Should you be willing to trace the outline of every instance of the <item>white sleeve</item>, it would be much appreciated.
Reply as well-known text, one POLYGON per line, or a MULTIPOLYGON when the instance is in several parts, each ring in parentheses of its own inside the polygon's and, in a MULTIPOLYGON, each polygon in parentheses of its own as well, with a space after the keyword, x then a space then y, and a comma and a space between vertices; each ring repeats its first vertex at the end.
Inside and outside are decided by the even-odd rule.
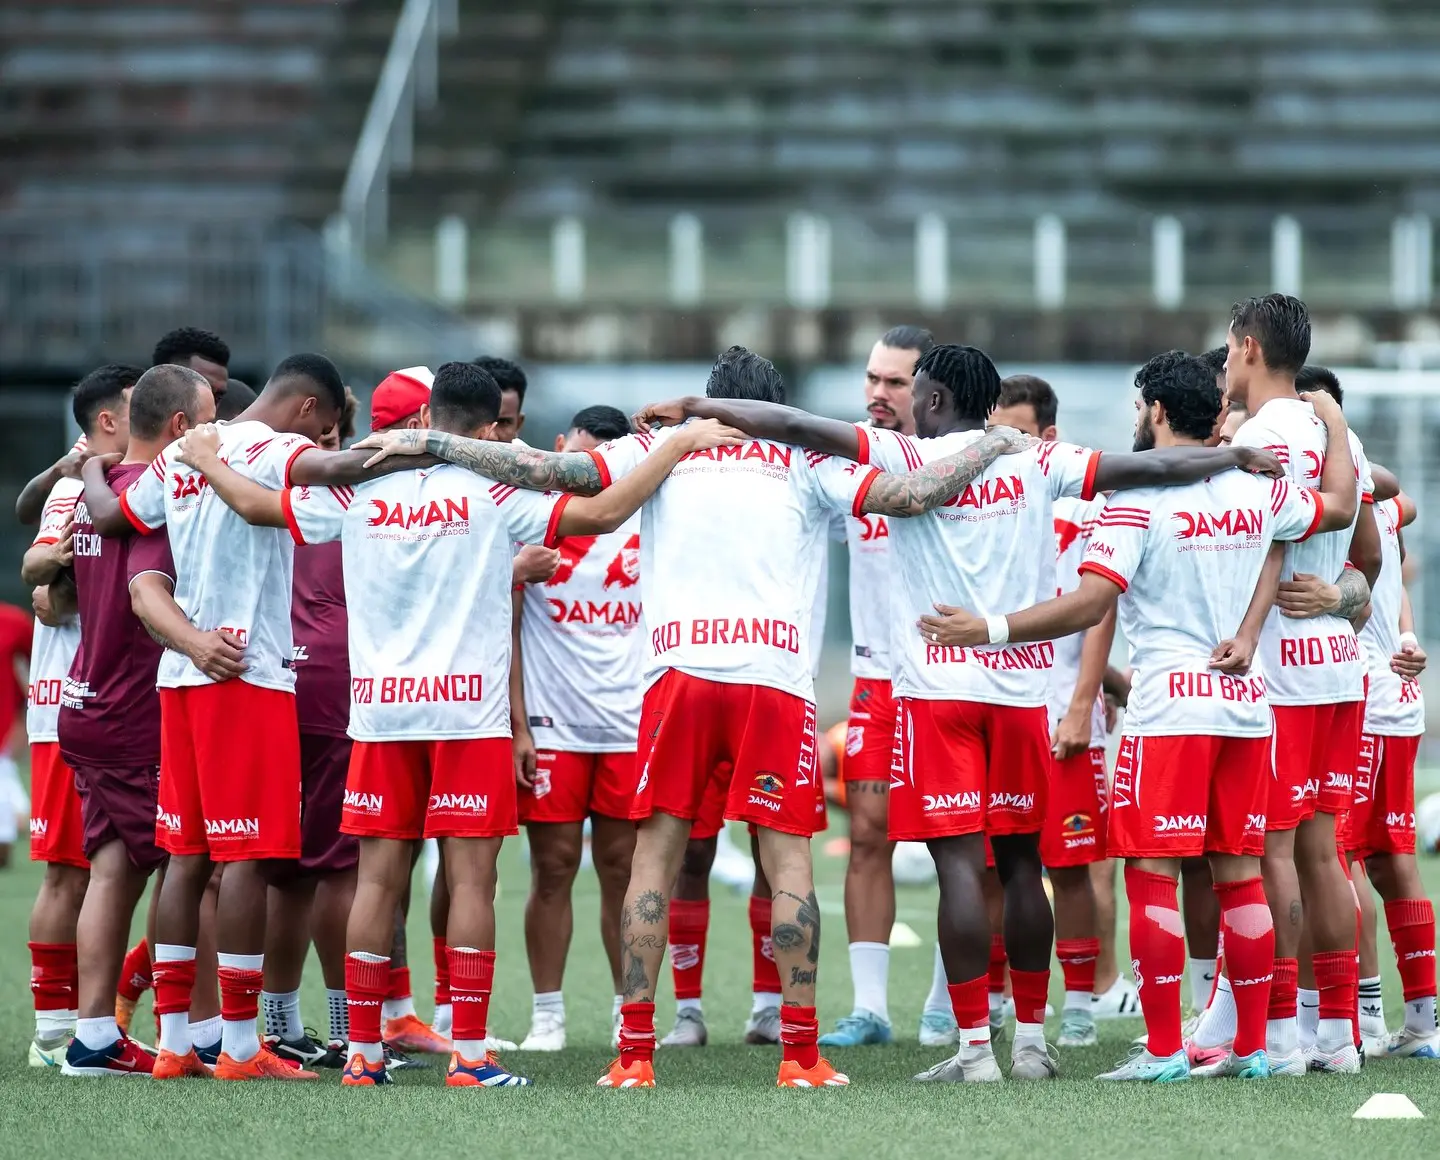
POLYGON ((913 439, 899 432, 857 424, 856 428, 859 435, 859 463, 866 466, 875 466, 886 472, 907 473, 922 466, 924 461, 913 439))
MULTIPOLYGON (((810 451, 804 451, 808 474, 819 507, 843 518, 847 515, 858 517, 865 497, 874 481, 881 473, 878 468, 810 451)), ((842 521, 840 538, 844 539, 844 529, 842 521)))
POLYGON ((1139 568, 1150 526, 1150 509, 1134 493, 1118 492, 1110 498, 1097 520, 1078 571, 1082 575, 1090 571, 1109 580, 1125 591, 1139 568))
POLYGON ((1273 452, 1288 469, 1289 465, 1289 446, 1283 435, 1274 428, 1252 416, 1235 433, 1232 440, 1233 445, 1263 449, 1273 452))
POLYGON ((1362 443, 1352 430, 1349 434, 1349 446, 1355 463, 1357 479, 1363 502, 1373 503, 1375 485, 1369 461, 1364 451, 1362 443))
POLYGON ((650 452, 672 436, 679 427, 654 428, 649 434, 631 434, 604 444, 588 452, 599 468, 603 488, 607 487, 617 480, 623 478, 636 468, 650 452))
POLYGON ((540 492, 518 488, 506 484, 494 483, 487 492, 504 519, 511 539, 516 544, 542 544, 553 549, 559 540, 558 527, 564 508, 574 497, 566 493, 556 492, 540 492))
POLYGON ((278 432, 272 437, 245 448, 235 448, 230 454, 229 462, 232 467, 238 467, 242 461, 247 465, 249 477, 257 483, 274 490, 291 488, 290 471, 296 458, 303 452, 316 446, 313 442, 304 436, 292 433, 278 432))
POLYGON ((77 480, 62 477, 52 488, 44 504, 41 522, 31 546, 58 543, 62 529, 74 510, 84 486, 77 480))
POLYGON ((1047 480, 1052 501, 1063 497, 1076 498, 1088 501, 1095 496, 1094 482, 1100 459, 1100 453, 1077 445, 1057 441, 1041 443, 1035 450, 1036 460, 1047 480))
POLYGON ((175 449, 173 444, 152 461, 149 468, 140 474, 119 497, 122 510, 136 530, 146 534, 166 524, 166 476, 168 459, 175 449))
POLYGON ((1311 489, 1298 486, 1285 479, 1274 479, 1271 485, 1270 508, 1273 519, 1272 534, 1273 540, 1286 541, 1303 541, 1314 533, 1323 515, 1323 502, 1318 492, 1311 489))
POLYGON ((340 540, 346 514, 355 497, 354 489, 350 487, 302 486, 283 490, 280 494, 281 508, 294 542, 298 545, 310 545, 340 540))

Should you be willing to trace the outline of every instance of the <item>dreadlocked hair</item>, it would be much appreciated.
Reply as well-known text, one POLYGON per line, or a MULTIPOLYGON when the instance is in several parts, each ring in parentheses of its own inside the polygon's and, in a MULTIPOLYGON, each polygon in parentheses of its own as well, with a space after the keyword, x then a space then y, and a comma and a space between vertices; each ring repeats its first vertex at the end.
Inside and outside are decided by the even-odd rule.
POLYGON ((922 375, 947 389, 952 396, 956 413, 962 419, 985 419, 997 405, 1001 392, 1001 378, 994 364, 986 353, 976 347, 954 344, 940 344, 923 353, 916 363, 915 374, 917 378, 922 375))

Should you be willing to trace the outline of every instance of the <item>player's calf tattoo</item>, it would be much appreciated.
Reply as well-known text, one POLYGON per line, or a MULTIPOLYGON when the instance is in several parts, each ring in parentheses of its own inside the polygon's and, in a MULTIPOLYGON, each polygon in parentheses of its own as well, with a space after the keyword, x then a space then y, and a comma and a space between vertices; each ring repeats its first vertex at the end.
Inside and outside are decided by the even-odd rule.
POLYGON ((787 923, 778 925, 772 934, 772 944, 778 949, 796 949, 805 943, 808 931, 809 944, 806 957, 811 964, 818 963, 820 948, 820 914, 815 893, 813 889, 804 900, 790 891, 776 891, 772 899, 791 898, 798 904, 794 924, 787 923), (782 931, 787 942, 782 942, 782 931))
MULTIPOLYGON (((662 923, 665 919, 667 911, 666 900, 660 891, 648 890, 637 896, 634 905, 634 915, 641 923, 650 925, 662 923)), ((625 910, 627 927, 630 907, 625 910)))
POLYGON ((790 979, 792 985, 801 986, 811 986, 815 984, 817 972, 814 970, 803 970, 799 968, 791 968, 790 979))

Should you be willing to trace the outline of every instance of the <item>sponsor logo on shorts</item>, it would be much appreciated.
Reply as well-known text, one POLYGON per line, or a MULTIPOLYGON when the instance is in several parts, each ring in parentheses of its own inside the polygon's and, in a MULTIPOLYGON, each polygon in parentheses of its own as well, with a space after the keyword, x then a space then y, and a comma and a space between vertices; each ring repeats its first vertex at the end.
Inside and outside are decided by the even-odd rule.
POLYGON ((772 798, 759 795, 755 793, 751 793, 748 798, 748 804, 762 807, 774 813, 779 813, 782 807, 780 802, 772 798))
POLYGON ((1245 832, 1249 833, 1254 832, 1259 832, 1264 833, 1267 829, 1267 815, 1259 814, 1247 814, 1245 825, 1245 832))
POLYGON ((537 767, 534 779, 533 788, 534 796, 538 799, 548 795, 552 790, 551 770, 537 767))
POLYGON ((488 795, 470 794, 431 794, 429 801, 429 811, 433 813, 466 813, 484 815, 488 812, 488 795))
POLYGON ((297 663, 309 660, 308 646, 304 645, 294 645, 292 651, 292 661, 297 663))
POLYGON ((175 813, 166 813, 161 807, 157 806, 156 822, 158 826, 174 832, 178 832, 182 829, 180 816, 175 813))
POLYGON ((1027 812, 1034 809, 1035 803, 1035 797, 1034 793, 1021 794, 1002 792, 991 792, 987 810, 1001 812, 1027 812))
POLYGON ((669 948, 673 968, 677 970, 690 970, 700 965, 700 953, 698 944, 678 944, 670 943, 669 948))
POLYGON ((1388 828, 1410 830, 1415 829, 1415 815, 1412 813, 1398 812, 1387 813, 1385 824, 1388 828))
POLYGON ((981 804, 979 791, 967 791, 956 794, 922 795, 922 808, 924 813, 937 812, 943 813, 978 810, 981 804))
POLYGON ((1207 825, 1207 815, 1153 815, 1154 833, 1204 833, 1207 825))
POLYGON ((861 752, 864 744, 864 725, 850 725, 847 730, 845 752, 847 756, 852 757, 861 752))
POLYGON ((783 796, 785 788, 784 780, 777 774, 769 771, 759 771, 753 779, 753 792, 770 797, 779 798, 783 796))
POLYGON ((343 808, 352 812, 361 813, 371 816, 379 816, 383 807, 383 795, 346 790, 344 794, 343 808))
POLYGON ((1319 779, 1313 778, 1307 778, 1302 785, 1292 786, 1292 804, 1302 804, 1306 801, 1317 797, 1320 789, 1319 779))
POLYGON ((260 837, 260 820, 256 818, 207 819, 205 821, 206 836, 210 839, 260 837))
POLYGON ((1333 772, 1327 774, 1324 785, 1325 789, 1340 789, 1348 792, 1352 790, 1353 784, 1352 774, 1333 772))
POLYGON ((29 825, 31 838, 44 838, 48 832, 48 819, 38 818, 31 817, 29 825))

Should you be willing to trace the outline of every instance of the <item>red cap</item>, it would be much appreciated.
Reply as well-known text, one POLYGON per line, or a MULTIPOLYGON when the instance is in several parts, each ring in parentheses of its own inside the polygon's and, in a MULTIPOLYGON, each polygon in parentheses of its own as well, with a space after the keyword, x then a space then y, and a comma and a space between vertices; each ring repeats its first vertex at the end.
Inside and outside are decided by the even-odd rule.
POLYGON ((422 405, 429 402, 434 376, 427 367, 420 366, 392 372, 375 389, 370 399, 371 430, 379 430, 392 426, 417 413, 422 405))

